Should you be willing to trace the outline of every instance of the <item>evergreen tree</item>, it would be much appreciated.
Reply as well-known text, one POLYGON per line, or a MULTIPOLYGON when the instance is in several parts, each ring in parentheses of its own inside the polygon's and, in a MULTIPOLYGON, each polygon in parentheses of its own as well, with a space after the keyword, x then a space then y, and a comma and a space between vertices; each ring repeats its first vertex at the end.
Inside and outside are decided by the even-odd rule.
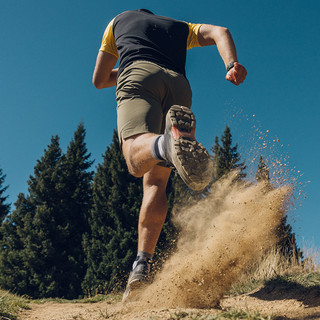
POLYGON ((84 142, 85 131, 83 125, 80 125, 68 149, 66 156, 62 155, 58 136, 53 137, 44 155, 34 168, 34 175, 30 176, 28 189, 29 195, 20 194, 15 204, 16 208, 2 226, 3 239, 0 247, 2 250, 0 254, 0 285, 6 289, 13 289, 20 294, 26 294, 32 297, 55 297, 76 298, 82 293, 81 282, 84 275, 84 257, 81 246, 82 236, 86 230, 87 224, 86 219, 90 204, 91 177, 93 173, 86 170, 91 166, 84 142))
POLYGON ((137 229, 138 219, 142 197, 142 186, 141 179, 137 179, 128 173, 126 164, 120 148, 118 137, 116 131, 114 131, 112 142, 105 152, 103 159, 103 163, 98 165, 94 179, 93 196, 93 205, 89 221, 91 230, 84 238, 84 248, 86 256, 87 266, 87 271, 83 285, 85 291, 92 294, 109 292, 114 289, 123 286, 126 281, 126 276, 131 267, 137 251, 137 229))
POLYGON ((51 139, 51 143, 43 156, 34 168, 34 176, 30 176, 29 183, 29 194, 26 198, 23 194, 19 195, 15 206, 16 208, 2 226, 2 233, 3 237, 1 245, 0 268, 0 285, 5 289, 14 290, 20 294, 25 294, 35 297, 55 295, 56 291, 55 278, 55 264, 60 258, 58 253, 55 249, 52 241, 55 237, 59 237, 56 231, 54 217, 52 212, 59 211, 59 207, 61 190, 56 189, 61 177, 61 150, 59 146, 59 138, 56 136, 51 139))
POLYGON ((282 219, 278 231, 279 243, 278 241, 277 246, 279 250, 282 255, 287 257, 289 260, 294 259, 294 260, 299 262, 301 261, 303 257, 303 253, 297 244, 295 235, 292 230, 292 226, 287 222, 287 215, 285 215, 282 219))
POLYGON ((10 209, 10 205, 5 203, 8 197, 6 196, 4 196, 4 194, 8 187, 6 185, 4 188, 3 184, 6 176, 3 173, 1 168, 0 170, 0 225, 3 220, 9 213, 10 209))
MULTIPOLYGON (((34 291, 30 284, 30 278, 32 278, 31 271, 28 267, 28 261, 33 259, 27 255, 30 254, 30 235, 29 233, 30 229, 29 225, 32 220, 30 213, 34 209, 29 207, 31 202, 25 198, 23 194, 19 193, 17 202, 15 204, 18 209, 14 210, 1 225, 0 230, 1 235, 0 242, 0 287, 4 289, 13 290, 18 293, 26 294, 30 294, 34 291)), ((39 259, 36 255, 35 259, 39 259)))
MULTIPOLYGON (((295 235, 292 231, 292 227, 287 221, 287 215, 284 215, 279 226, 278 231, 278 236, 279 240, 277 244, 277 248, 278 248, 281 254, 291 259, 293 258, 299 261, 302 259, 302 252, 296 243, 296 239, 295 235)), ((257 182, 265 182, 267 190, 271 190, 275 188, 274 187, 271 182, 269 169, 267 165, 263 156, 260 156, 257 170, 256 174, 256 178, 257 182)))
POLYGON ((244 179, 247 175, 243 172, 246 168, 244 162, 240 162, 241 158, 238 152, 238 147, 237 143, 233 148, 232 145, 232 137, 230 128, 227 125, 224 133, 220 140, 222 144, 220 146, 218 137, 215 138, 215 143, 211 149, 213 153, 214 175, 214 179, 215 181, 222 177, 224 174, 228 173, 232 170, 238 170, 239 172, 238 179, 244 179))
POLYGON ((64 192, 61 199, 61 206, 63 214, 60 216, 61 220, 57 221, 58 226, 63 230, 63 243, 58 243, 64 258, 61 262, 61 267, 68 266, 64 270, 64 277, 69 286, 68 293, 74 297, 78 295, 82 292, 81 283, 86 273, 85 258, 82 243, 84 234, 88 232, 89 228, 88 221, 92 203, 92 191, 93 171, 89 170, 93 163, 90 159, 91 154, 87 152, 85 141, 86 131, 82 122, 78 127, 63 159, 63 183, 62 188, 64 192))
POLYGON ((265 181, 270 183, 270 174, 269 169, 262 155, 261 157, 260 155, 258 167, 256 174, 256 180, 259 182, 265 181))

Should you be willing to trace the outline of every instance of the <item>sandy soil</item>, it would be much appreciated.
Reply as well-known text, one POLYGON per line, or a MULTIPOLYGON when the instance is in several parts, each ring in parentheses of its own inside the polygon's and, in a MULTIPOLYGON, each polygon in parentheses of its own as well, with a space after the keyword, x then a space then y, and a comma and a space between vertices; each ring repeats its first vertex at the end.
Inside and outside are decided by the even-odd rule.
POLYGON ((129 303, 125 305, 117 301, 113 301, 94 303, 60 303, 50 302, 42 304, 31 304, 31 309, 21 313, 20 317, 24 320, 83 320, 124 319, 128 320, 175 319, 193 319, 196 317, 215 315, 223 311, 232 308, 247 311, 247 310, 258 311, 265 316, 271 315, 278 319, 320 319, 320 291, 319 287, 311 289, 290 289, 265 287, 249 294, 233 297, 226 297, 221 300, 221 309, 213 308, 200 309, 180 308, 152 308, 148 309, 145 305, 141 307, 141 303, 129 303))

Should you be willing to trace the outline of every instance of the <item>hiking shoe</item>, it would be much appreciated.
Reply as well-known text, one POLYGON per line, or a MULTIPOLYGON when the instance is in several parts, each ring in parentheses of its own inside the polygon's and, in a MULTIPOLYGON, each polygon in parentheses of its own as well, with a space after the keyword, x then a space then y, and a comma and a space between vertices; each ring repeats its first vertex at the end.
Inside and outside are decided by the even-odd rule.
POLYGON ((177 105, 173 105, 169 110, 166 117, 166 127, 164 135, 165 152, 166 158, 172 163, 187 186, 194 190, 203 190, 208 185, 212 178, 212 171, 213 169, 212 162, 208 153, 202 145, 196 141, 195 136, 196 121, 193 112, 187 107, 177 105))
POLYGON ((142 288, 147 285, 150 281, 150 268, 151 262, 148 258, 143 260, 139 260, 133 270, 130 272, 125 292, 124 292, 122 301, 124 302, 128 300, 128 299, 132 294, 132 292, 142 288))

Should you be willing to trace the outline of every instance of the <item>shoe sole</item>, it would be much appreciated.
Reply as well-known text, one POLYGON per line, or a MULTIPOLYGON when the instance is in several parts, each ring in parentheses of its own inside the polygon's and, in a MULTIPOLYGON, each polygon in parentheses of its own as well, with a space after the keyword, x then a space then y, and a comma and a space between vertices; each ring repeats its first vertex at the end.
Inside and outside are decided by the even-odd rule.
POLYGON ((171 152, 172 162, 180 176, 187 186, 196 191, 203 190, 208 185, 212 178, 212 162, 208 153, 203 145, 197 142, 194 135, 196 126, 196 122, 194 114, 189 108, 182 106, 174 105, 169 110, 166 118, 167 128, 168 130, 170 126, 171 142, 171 152))

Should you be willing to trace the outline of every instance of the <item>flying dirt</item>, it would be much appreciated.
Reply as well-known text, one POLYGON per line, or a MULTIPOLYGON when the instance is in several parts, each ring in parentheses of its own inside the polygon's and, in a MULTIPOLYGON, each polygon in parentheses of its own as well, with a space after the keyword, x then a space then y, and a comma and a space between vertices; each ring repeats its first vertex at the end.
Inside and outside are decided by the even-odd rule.
POLYGON ((130 308, 146 308, 163 307, 170 308, 174 307, 189 308, 211 308, 219 304, 220 300, 242 273, 254 265, 268 249, 272 247, 277 241, 277 229, 286 210, 286 204, 292 190, 286 186, 271 188, 266 183, 252 184, 246 184, 242 182, 235 182, 237 173, 233 173, 215 183, 209 196, 190 207, 177 210, 174 220, 182 231, 175 251, 155 278, 153 283, 137 296, 136 302, 129 303, 130 308))

